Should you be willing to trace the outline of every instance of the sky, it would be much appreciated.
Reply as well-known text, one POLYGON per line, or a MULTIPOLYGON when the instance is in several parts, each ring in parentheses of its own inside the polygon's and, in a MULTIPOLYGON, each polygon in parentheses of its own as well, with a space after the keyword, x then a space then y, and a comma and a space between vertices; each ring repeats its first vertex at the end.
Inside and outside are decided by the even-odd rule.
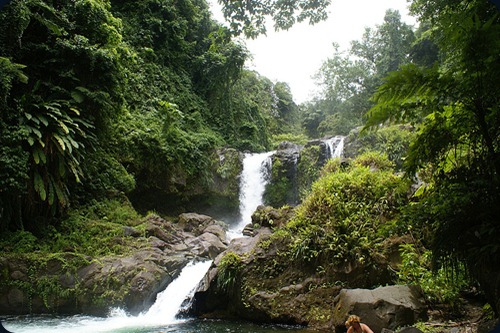
MULTIPOLYGON (((341 50, 348 50, 351 40, 360 40, 366 27, 374 27, 382 22, 387 9, 399 10, 403 21, 412 25, 416 25, 416 19, 408 15, 407 0, 332 0, 329 10, 329 16, 328 20, 312 26, 305 22, 295 25, 287 31, 276 32, 272 29, 268 29, 267 36, 260 36, 256 39, 244 41, 253 58, 246 62, 247 68, 258 72, 275 82, 285 82, 289 85, 295 101, 299 104, 311 99, 318 91, 313 77, 318 71, 325 60, 334 53, 333 42, 338 43, 341 50)), ((222 23, 224 20, 216 0, 210 0, 212 11, 215 19, 222 23)))

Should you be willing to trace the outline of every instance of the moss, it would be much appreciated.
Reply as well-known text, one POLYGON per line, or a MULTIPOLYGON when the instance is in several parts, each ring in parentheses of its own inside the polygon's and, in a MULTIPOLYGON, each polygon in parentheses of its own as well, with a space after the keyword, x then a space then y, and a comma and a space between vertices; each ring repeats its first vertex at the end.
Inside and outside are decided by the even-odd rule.
POLYGON ((298 189, 299 195, 301 199, 305 198, 310 191, 312 183, 318 179, 321 168, 320 161, 320 147, 317 145, 312 145, 307 147, 306 147, 301 151, 300 158, 298 164, 298 173, 299 177, 298 184, 298 189))
POLYGON ((288 172, 284 163, 278 158, 273 158, 272 168, 271 173, 271 179, 266 186, 265 191, 263 197, 263 201, 268 205, 275 207, 280 207, 289 203, 293 203, 294 199, 294 195, 295 191, 293 187, 293 181, 287 176, 288 172))
POLYGON ((206 200, 213 203, 221 202, 225 202, 226 205, 238 207, 239 199, 239 176, 243 168, 241 154, 240 152, 234 149, 223 149, 212 155, 212 165, 213 181, 209 188, 210 192, 209 196, 206 200))
MULTIPOLYGON (((59 304, 76 303, 80 296, 86 294, 85 288, 79 282, 77 271, 94 261, 107 256, 127 255, 144 246, 148 246, 148 238, 125 236, 123 227, 133 227, 140 231, 145 231, 145 221, 132 207, 127 201, 115 199, 94 202, 90 205, 72 211, 57 227, 53 227, 38 237, 28 232, 22 231, 16 233, 4 234, 0 240, 1 256, 9 262, 17 263, 16 269, 20 277, 12 278, 12 273, 6 265, 2 267, 0 288, 5 289, 15 287, 21 290, 31 305, 35 299, 41 299, 47 311, 56 312, 59 304)), ((110 277, 111 280, 103 281, 101 287, 109 290, 99 297, 108 301, 122 301, 129 289, 121 279, 116 277, 110 277)))

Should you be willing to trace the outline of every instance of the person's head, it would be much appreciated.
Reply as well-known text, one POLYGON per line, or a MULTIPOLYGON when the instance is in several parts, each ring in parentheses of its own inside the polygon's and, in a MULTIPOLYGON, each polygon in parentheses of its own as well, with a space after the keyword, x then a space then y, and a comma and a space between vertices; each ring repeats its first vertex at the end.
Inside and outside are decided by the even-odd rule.
POLYGON ((357 324, 358 326, 360 323, 360 317, 356 315, 350 315, 345 323, 346 327, 350 327, 357 324))

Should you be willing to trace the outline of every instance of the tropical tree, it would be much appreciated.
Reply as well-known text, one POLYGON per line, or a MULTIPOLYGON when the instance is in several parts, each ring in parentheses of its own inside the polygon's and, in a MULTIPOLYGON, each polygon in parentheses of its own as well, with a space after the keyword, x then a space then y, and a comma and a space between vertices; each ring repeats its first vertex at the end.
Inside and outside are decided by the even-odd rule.
MULTIPOLYGON (((324 62, 316 77, 323 91, 321 96, 316 104, 323 114, 322 119, 318 126, 317 131, 319 135, 346 134, 353 128, 362 124, 364 114, 369 110, 372 105, 370 97, 382 82, 382 78, 388 73, 397 69, 403 64, 409 62, 414 35, 412 27, 402 22, 399 11, 387 10, 383 23, 374 29, 366 28, 361 40, 351 42, 351 47, 348 52, 341 51, 338 45, 334 44, 334 54, 324 62)), ((306 115, 305 119, 311 118, 306 115)))
POLYGON ((223 13, 225 17, 230 23, 230 27, 233 32, 238 35, 242 33, 249 37, 255 37, 261 34, 265 34, 267 30, 266 25, 266 18, 272 18, 275 30, 287 30, 297 22, 307 21, 311 24, 317 23, 327 18, 327 8, 331 2, 330 0, 318 0, 314 1, 302 0, 291 0, 241 1, 217 0, 222 6, 223 13))
POLYGON ((411 63, 390 74, 374 96, 375 105, 368 114, 367 128, 375 128, 386 122, 411 122, 417 126, 417 135, 410 147, 405 166, 409 176, 420 175, 426 182, 425 190, 418 191, 421 195, 414 219, 432 230, 434 236, 431 242, 436 266, 444 264, 451 266, 463 260, 469 270, 478 280, 497 311, 500 311, 499 288, 500 247, 498 240, 500 236, 499 212, 500 192, 500 113, 499 84, 500 66, 500 14, 493 4, 483 1, 417 1, 412 2, 411 10, 431 28, 423 35, 439 48, 439 62, 432 65, 429 61, 411 63))
POLYGON ((107 127, 120 108, 121 100, 121 83, 125 80, 120 69, 121 59, 126 53, 126 48, 121 41, 121 21, 111 15, 107 1, 94 0, 71 2, 49 2, 30 0, 26 1, 14 1, 0 11, 0 50, 2 67, 7 70, 2 75, 2 127, 9 133, 1 136, 3 150, 1 172, 7 174, 8 181, 0 191, 0 200, 3 211, 0 217, 2 226, 6 228, 14 221, 18 221, 18 227, 34 228, 69 205, 69 187, 82 179, 81 161, 95 144, 97 139, 105 137, 107 127), (30 221, 29 225, 23 225, 22 221, 30 221), (16 170, 10 169, 18 164, 16 170))

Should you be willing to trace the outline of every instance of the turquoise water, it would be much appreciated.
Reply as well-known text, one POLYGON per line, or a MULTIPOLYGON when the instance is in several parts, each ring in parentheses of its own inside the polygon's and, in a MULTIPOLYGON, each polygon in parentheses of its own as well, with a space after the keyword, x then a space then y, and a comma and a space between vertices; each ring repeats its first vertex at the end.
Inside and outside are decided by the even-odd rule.
POLYGON ((233 322, 218 320, 203 320, 195 319, 180 321, 171 324, 150 326, 143 326, 140 321, 135 322, 131 321, 124 321, 123 318, 116 318, 116 321, 112 321, 108 318, 102 318, 86 316, 56 317, 50 316, 24 316, 20 317, 6 317, 2 318, 2 324, 9 331, 13 333, 22 333, 26 332, 41 333, 85 333, 90 332, 131 333, 231 333, 259 333, 282 332, 310 333, 314 332, 300 327, 276 325, 260 325, 242 322, 233 322))

